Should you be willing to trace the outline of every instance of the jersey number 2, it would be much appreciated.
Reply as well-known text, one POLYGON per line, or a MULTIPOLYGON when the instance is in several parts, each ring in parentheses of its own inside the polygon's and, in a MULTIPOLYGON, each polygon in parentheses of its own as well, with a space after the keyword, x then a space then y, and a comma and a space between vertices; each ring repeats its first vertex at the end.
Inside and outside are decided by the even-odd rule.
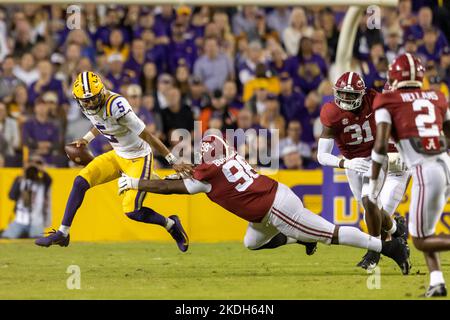
POLYGON ((229 182, 234 183, 241 179, 245 180, 243 182, 236 185, 235 189, 239 192, 243 192, 254 182, 254 178, 257 178, 259 175, 252 170, 254 169, 239 156, 235 157, 237 158, 227 161, 222 167, 222 171, 224 175, 229 182), (234 174, 232 171, 233 168, 234 174))
POLYGON ((352 141, 346 144, 351 145, 358 145, 364 142, 369 142, 373 140, 374 140, 374 138, 372 134, 372 132, 369 121, 368 120, 364 122, 362 126, 358 124, 356 124, 350 125, 344 128, 344 133, 348 133, 353 131, 353 133, 351 133, 351 137, 352 141), (365 133, 365 139, 363 136, 363 130, 365 133))
POLYGON ((423 109, 427 109, 428 112, 425 114, 420 114, 415 117, 415 123, 420 137, 435 137, 440 135, 439 128, 437 124, 435 124, 436 118, 435 108, 434 104, 430 101, 425 99, 419 99, 414 101, 412 105, 415 112, 419 112, 423 110, 423 109))

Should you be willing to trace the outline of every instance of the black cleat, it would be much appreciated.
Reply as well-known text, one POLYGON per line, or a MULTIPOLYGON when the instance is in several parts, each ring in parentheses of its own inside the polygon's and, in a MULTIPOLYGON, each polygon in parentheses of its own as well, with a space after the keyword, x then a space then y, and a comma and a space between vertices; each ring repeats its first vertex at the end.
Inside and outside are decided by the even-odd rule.
POLYGON ((392 237, 396 238, 401 237, 406 241, 408 240, 408 232, 405 218, 399 215, 397 215, 394 217, 395 223, 396 221, 397 229, 396 231, 393 235, 392 233, 392 237))
POLYGON ((370 251, 367 251, 364 256, 363 256, 361 260, 356 266, 358 267, 362 267, 362 265, 364 262, 369 252, 370 251))
POLYGON ((394 260, 400 268, 403 275, 408 275, 411 268, 411 265, 409 259, 407 244, 403 238, 395 238, 390 241, 383 241, 382 254, 394 260))
POLYGON ((48 233, 48 236, 39 238, 35 240, 35 244, 39 246, 48 247, 52 245, 58 245, 63 247, 67 247, 69 245, 70 241, 70 234, 66 237, 61 231, 57 231, 53 229, 53 230, 48 233))
POLYGON ((427 291, 422 297, 430 298, 433 297, 445 297, 447 296, 447 292, 446 288, 445 283, 441 283, 434 286, 429 286, 428 290, 427 291))
POLYGON ((378 264, 380 259, 380 253, 373 251, 368 251, 361 262, 358 265, 362 268, 370 271, 374 269, 378 264))
POLYGON ((178 247, 180 251, 185 252, 188 250, 189 244, 189 240, 188 236, 185 231, 178 216, 176 215, 172 215, 168 217, 174 221, 174 225, 168 231, 176 242, 178 247))
POLYGON ((305 246, 305 251, 308 256, 310 256, 314 254, 317 250, 317 242, 304 242, 299 240, 297 243, 305 246))

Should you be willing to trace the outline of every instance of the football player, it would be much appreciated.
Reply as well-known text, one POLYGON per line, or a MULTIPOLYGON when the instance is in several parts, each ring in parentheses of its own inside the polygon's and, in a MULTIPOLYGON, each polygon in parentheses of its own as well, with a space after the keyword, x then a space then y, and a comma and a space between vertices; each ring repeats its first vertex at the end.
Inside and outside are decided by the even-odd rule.
MULTIPOLYGON (((388 159, 383 165, 382 178, 377 186, 377 191, 381 193, 377 206, 368 200, 368 185, 370 174, 370 155, 375 139, 376 130, 375 119, 372 104, 377 92, 372 89, 366 90, 364 82, 360 75, 354 72, 347 72, 339 77, 334 86, 334 102, 328 102, 321 109, 320 118, 323 129, 318 145, 318 160, 322 165, 345 169, 351 191, 358 202, 364 209, 365 213, 364 217, 368 227, 368 231, 372 236, 379 237, 383 231, 396 237, 401 236, 407 239, 406 229, 403 217, 396 217, 396 221, 390 218, 394 213, 403 196, 409 181, 409 174, 402 165, 394 146, 390 149, 392 160, 388 167, 388 159), (335 141, 343 157, 342 159, 332 154, 335 141)), ((369 251, 357 265, 365 269, 372 269, 378 264, 380 257, 379 253, 369 251)))
POLYGON ((369 194, 372 201, 376 201, 376 196, 375 186, 382 177, 380 170, 387 157, 388 141, 390 137, 394 140, 400 153, 406 164, 411 170, 413 179, 408 228, 416 248, 424 252, 425 259, 430 273, 430 284, 425 297, 447 296, 444 278, 441 270, 438 252, 450 250, 450 235, 435 235, 436 225, 440 218, 450 193, 450 158, 447 152, 447 141, 450 137, 450 113, 446 99, 442 93, 432 90, 421 90, 425 69, 419 59, 408 53, 397 57, 390 66, 388 72, 388 80, 393 90, 376 97, 374 103, 375 116, 377 125, 377 135, 372 155, 372 174, 370 182, 369 194))
MULTIPOLYGON (((176 171, 184 175, 193 173, 190 165, 176 163, 177 159, 166 147, 161 141, 150 133, 143 122, 136 116, 128 102, 124 97, 105 88, 99 75, 88 71, 79 74, 73 84, 73 96, 78 103, 83 113, 93 124, 93 128, 82 138, 76 141, 77 146, 86 145, 100 133, 107 138, 114 149, 97 157, 81 170, 74 182, 66 207, 62 223, 58 231, 51 232, 48 236, 35 240, 37 245, 46 247, 53 245, 68 246, 70 239, 69 230, 77 210, 82 203, 87 190, 97 185, 105 183, 120 177, 121 171, 134 178, 150 179, 152 172, 153 149, 160 153, 176 171)), ((130 190, 125 193, 122 203, 123 210, 130 219, 140 222, 160 225, 168 231, 176 241, 179 248, 183 252, 187 250, 189 241, 179 219, 176 215, 167 218, 149 208, 141 206, 147 193, 140 191, 130 190)))
POLYGON ((305 208, 299 198, 289 187, 266 176, 258 174, 242 157, 219 136, 209 135, 202 139, 201 144, 200 164, 196 167, 192 178, 153 181, 134 178, 125 175, 119 179, 119 192, 125 192, 130 189, 162 194, 188 194, 205 193, 212 201, 241 218, 250 221, 244 239, 244 245, 251 250, 274 248, 299 241, 307 243, 321 242, 327 244, 338 244, 367 249, 382 253, 394 260, 405 274, 409 272, 408 254, 405 240, 401 238, 396 238, 391 241, 383 241, 364 233, 355 227, 343 226, 336 226, 305 208))

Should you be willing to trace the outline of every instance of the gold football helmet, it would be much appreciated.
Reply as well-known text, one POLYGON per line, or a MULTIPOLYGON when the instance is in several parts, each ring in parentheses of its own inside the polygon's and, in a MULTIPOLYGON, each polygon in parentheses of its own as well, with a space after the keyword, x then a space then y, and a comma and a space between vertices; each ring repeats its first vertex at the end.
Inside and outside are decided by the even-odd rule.
POLYGON ((85 113, 92 115, 97 114, 101 109, 105 99, 105 88, 99 75, 95 73, 90 71, 86 71, 79 74, 73 84, 72 92, 74 97, 78 103, 85 113))

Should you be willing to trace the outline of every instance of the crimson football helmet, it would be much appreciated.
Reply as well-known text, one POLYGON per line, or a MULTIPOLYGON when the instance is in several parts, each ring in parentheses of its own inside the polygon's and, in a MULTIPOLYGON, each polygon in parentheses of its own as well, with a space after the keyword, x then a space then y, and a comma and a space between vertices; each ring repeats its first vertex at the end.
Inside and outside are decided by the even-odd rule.
POLYGON ((425 68, 420 60, 420 59, 409 53, 404 53, 396 58, 389 67, 388 74, 388 79, 389 83, 394 90, 398 88, 405 87, 421 87, 425 71, 425 68))
POLYGON ((200 151, 196 157, 196 163, 200 164, 201 162, 208 163, 212 163, 215 161, 219 161, 227 159, 236 153, 234 149, 220 136, 211 134, 212 135, 207 135, 202 138, 201 142, 200 151))
POLYGON ((366 89, 365 84, 363 80, 359 74, 354 72, 346 72, 340 76, 333 87, 335 102, 337 106, 344 110, 354 110, 360 107, 362 102, 363 97, 366 89))

